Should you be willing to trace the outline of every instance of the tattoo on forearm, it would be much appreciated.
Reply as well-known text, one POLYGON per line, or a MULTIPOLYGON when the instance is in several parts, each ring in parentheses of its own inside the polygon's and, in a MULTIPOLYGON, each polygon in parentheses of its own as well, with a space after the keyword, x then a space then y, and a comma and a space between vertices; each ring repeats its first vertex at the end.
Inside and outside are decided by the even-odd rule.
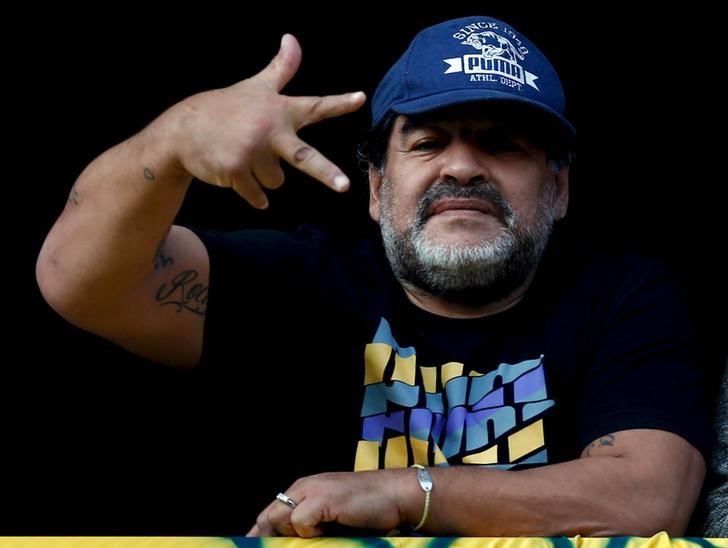
POLYGON ((175 263, 174 258, 170 255, 165 254, 164 247, 165 242, 166 244, 166 237, 160 244, 155 255, 154 260, 154 269, 159 270, 164 268, 175 263))
POLYGON ((145 166, 143 173, 146 180, 153 181, 157 178, 153 172, 150 168, 146 167, 145 166))
POLYGON ((155 295, 155 298, 161 306, 168 305, 176 306, 176 312, 180 312, 186 310, 199 315, 205 315, 208 295, 208 286, 200 283, 192 283, 198 278, 199 274, 196 270, 186 270, 174 277, 169 284, 165 282, 160 286, 155 295))
POLYGON ((614 434, 609 434, 604 436, 603 436, 598 440, 591 443, 587 448, 586 452, 586 456, 590 456, 592 449, 603 446, 610 446, 610 447, 614 446, 615 436, 614 434))
POLYGON ((79 201, 79 194, 74 185, 71 190, 68 199, 68 203, 74 205, 78 205, 79 201))
POLYGON ((601 446, 612 446, 614 445, 615 435, 611 434, 609 434, 599 439, 598 444, 601 446))

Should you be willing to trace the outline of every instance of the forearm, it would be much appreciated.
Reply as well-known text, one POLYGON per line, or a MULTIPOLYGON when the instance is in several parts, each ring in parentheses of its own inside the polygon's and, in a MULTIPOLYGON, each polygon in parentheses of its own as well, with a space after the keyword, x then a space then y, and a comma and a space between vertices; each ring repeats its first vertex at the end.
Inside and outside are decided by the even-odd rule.
MULTIPOLYGON (((626 457, 605 457, 586 458, 522 471, 503 471, 463 466, 431 470, 435 482, 430 513, 423 531, 433 535, 500 536, 619 535, 650 535, 664 529, 673 535, 682 534, 699 489, 700 481, 691 481, 694 476, 702 477, 702 464, 698 462, 686 466, 682 473, 687 477, 661 477, 659 466, 651 468, 649 464, 625 461, 626 457)), ((417 523, 422 514, 423 494, 415 492, 409 492, 405 514, 409 523, 417 523)), ((413 476, 409 489, 416 483, 413 476)))
POLYGON ((107 151, 91 163, 80 176, 71 191, 66 207, 47 237, 38 260, 37 273, 40 286, 47 300, 57 309, 81 316, 93 315, 95 310, 110 307, 153 270, 156 255, 178 211, 192 177, 177 166, 173 150, 169 143, 167 126, 158 120, 140 133, 107 151))
POLYGON ((436 486, 428 519, 424 530, 433 534, 450 534, 480 536, 533 536, 638 534, 633 521, 642 512, 649 512, 651 508, 645 507, 632 514, 630 493, 636 486, 630 484, 616 468, 612 474, 608 457, 595 459, 581 459, 566 463, 516 472, 458 467, 432 471, 436 486))

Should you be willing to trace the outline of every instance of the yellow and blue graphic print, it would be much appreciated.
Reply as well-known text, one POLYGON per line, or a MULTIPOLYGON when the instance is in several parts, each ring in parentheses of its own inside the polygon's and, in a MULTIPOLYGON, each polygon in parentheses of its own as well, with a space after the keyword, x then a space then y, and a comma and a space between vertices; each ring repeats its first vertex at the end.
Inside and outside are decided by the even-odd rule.
POLYGON ((544 464, 548 462, 543 423, 543 413, 555 404, 547 395, 542 356, 512 364, 501 363, 491 370, 481 372, 479 365, 451 362, 440 364, 417 364, 417 348, 400 346, 394 338, 389 323, 383 318, 372 342, 366 345, 365 360, 364 398, 361 412, 362 434, 357 446, 355 470, 405 467, 415 463, 445 466, 452 464, 486 465, 501 469, 508 469, 520 465, 544 464))

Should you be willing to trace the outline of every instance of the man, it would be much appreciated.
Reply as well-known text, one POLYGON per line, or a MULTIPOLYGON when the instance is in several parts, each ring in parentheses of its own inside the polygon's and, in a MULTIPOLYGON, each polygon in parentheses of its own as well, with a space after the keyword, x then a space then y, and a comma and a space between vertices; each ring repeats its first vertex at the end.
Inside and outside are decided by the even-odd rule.
POLYGON ((550 238, 553 223, 566 215, 574 129, 564 116, 564 96, 557 74, 539 50, 511 26, 488 17, 466 17, 423 30, 383 80, 373 98, 373 128, 364 152, 369 161, 370 215, 381 227, 382 241, 351 244, 308 227, 292 235, 259 230, 221 236, 171 225, 193 178, 233 189, 257 209, 267 207, 266 191, 284 183, 279 158, 340 192, 350 185, 341 170, 295 134, 304 126, 357 110, 366 101, 362 92, 318 98, 279 94, 298 69, 302 52, 293 36, 284 35, 279 53, 262 72, 233 86, 192 96, 172 107, 140 133, 101 155, 78 178, 65 211, 49 234, 38 261, 37 278, 47 302, 70 321, 148 358, 181 367, 200 363, 212 374, 231 377, 229 396, 245 405, 249 390, 262 390, 287 420, 246 422, 244 462, 262 461, 281 474, 261 481, 287 488, 261 511, 249 534, 314 536, 328 533, 329 523, 384 532, 413 529, 429 535, 648 535, 660 530, 682 534, 703 481, 705 431, 687 324, 673 283, 655 264, 631 258, 571 252, 550 238))

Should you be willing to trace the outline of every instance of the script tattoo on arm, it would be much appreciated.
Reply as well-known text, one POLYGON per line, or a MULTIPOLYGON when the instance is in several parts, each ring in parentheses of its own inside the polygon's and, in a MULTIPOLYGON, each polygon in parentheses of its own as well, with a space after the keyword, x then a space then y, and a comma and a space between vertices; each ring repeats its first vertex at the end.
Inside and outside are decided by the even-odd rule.
POLYGON ((79 194, 74 184, 71 190, 67 201, 70 204, 74 205, 78 205, 79 203, 79 194))
POLYGON ((598 447, 605 446, 610 446, 610 447, 614 446, 615 436, 614 434, 607 434, 607 435, 600 437, 599 440, 593 442, 587 447, 586 452, 586 456, 591 456, 591 450, 598 447))
POLYGON ((163 269, 168 266, 174 264, 174 258, 170 255, 166 254, 164 250, 164 245, 166 242, 166 236, 160 244, 155 255, 154 260, 154 269, 157 270, 163 269))
POLYGON ((160 286, 155 295, 155 299, 159 302, 160 306, 165 306, 170 305, 176 308, 177 313, 181 312, 185 310, 198 315, 205 315, 208 296, 208 286, 194 281, 199 277, 199 273, 195 270, 185 270, 176 275, 169 283, 165 282, 160 286))

